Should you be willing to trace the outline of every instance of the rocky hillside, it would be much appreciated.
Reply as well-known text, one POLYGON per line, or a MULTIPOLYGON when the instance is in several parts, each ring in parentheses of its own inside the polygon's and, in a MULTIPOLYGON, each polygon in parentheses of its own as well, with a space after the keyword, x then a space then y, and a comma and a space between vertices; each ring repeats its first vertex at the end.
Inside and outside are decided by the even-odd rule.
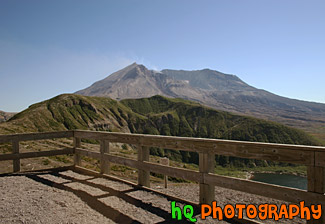
POLYGON ((230 75, 207 69, 194 71, 174 70, 163 70, 159 72, 150 70, 143 66, 134 63, 83 90, 76 92, 78 94, 90 96, 106 96, 115 99, 124 99, 150 97, 154 95, 162 95, 168 97, 180 98, 195 101, 213 108, 217 109, 279 122, 292 127, 296 127, 317 135, 325 137, 325 104, 316 103, 297 100, 282 97, 260 89, 255 88, 247 84, 234 75, 230 75))
POLYGON ((32 105, 27 109, 15 115, 7 122, 0 124, 1 133, 8 132, 25 132, 66 130, 81 129, 105 131, 114 131, 181 136, 215 138, 239 140, 295 144, 304 144, 308 145, 316 143, 313 139, 302 131, 276 123, 250 117, 237 115, 230 113, 217 110, 203 106, 198 103, 181 99, 167 98, 159 95, 148 98, 136 99, 129 99, 118 101, 105 97, 91 97, 69 94, 63 94, 48 100, 32 105))
POLYGON ((11 113, 2 111, 0 111, 0 122, 3 122, 9 120, 13 115, 14 117, 15 113, 11 113))
POLYGON ((87 97, 69 94, 63 94, 48 100, 38 103, 32 105, 27 109, 13 116, 11 120, 0 125, 0 133, 25 132, 38 132, 64 130, 82 129, 99 130, 116 131, 129 132, 127 121, 120 118, 120 111, 127 113, 133 113, 128 108, 116 101, 109 98, 93 97, 87 97))
MULTIPOLYGON (((169 135, 227 139, 250 141, 268 142, 311 145, 318 145, 319 143, 310 136, 302 131, 276 123, 215 110, 201 105, 197 103, 180 99, 172 99, 159 96, 154 96, 150 98, 117 101, 106 97, 89 97, 69 94, 65 94, 33 105, 24 111, 15 115, 10 121, 0 124, 0 134, 6 133, 29 132, 62 130, 85 129, 105 131, 115 131, 137 133, 169 135)), ((168 156, 173 159, 181 161, 197 163, 198 156, 194 153, 181 152, 159 149, 151 149, 151 153, 155 155, 168 156)), ((226 163, 228 157, 218 157, 219 164, 226 163)), ((247 163, 251 160, 233 160, 247 163)))

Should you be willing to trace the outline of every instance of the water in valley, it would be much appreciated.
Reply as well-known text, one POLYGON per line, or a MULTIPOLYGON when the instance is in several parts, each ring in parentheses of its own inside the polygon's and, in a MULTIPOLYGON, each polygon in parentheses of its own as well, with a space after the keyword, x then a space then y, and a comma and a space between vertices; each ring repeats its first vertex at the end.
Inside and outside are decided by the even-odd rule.
POLYGON ((304 190, 308 189, 307 188, 307 179, 308 178, 299 176, 288 174, 284 174, 266 173, 254 173, 254 174, 251 180, 257 181, 265 183, 274 184, 289 187, 296 188, 304 190))

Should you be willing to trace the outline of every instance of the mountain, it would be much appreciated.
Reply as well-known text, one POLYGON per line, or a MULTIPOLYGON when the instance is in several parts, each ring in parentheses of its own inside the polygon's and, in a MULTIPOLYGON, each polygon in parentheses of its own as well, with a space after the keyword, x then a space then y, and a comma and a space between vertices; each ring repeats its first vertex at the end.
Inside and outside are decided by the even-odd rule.
MULTIPOLYGON (((319 145, 319 142, 312 137, 302 131, 273 122, 253 118, 215 110, 201 105, 197 103, 181 99, 172 99, 160 96, 154 96, 150 98, 136 99, 130 99, 118 101, 105 97, 92 97, 68 94, 64 94, 42 102, 32 105, 27 109, 17 114, 8 121, 0 124, 0 134, 10 133, 65 130, 80 129, 107 131, 116 131, 130 133, 158 134, 165 135, 198 137, 228 139, 248 141, 270 142, 281 143, 311 145, 319 145)), ((180 161, 197 163, 197 153, 181 152, 152 148, 150 152, 154 155, 167 156, 180 161)), ((218 157, 217 161, 221 164, 229 161, 229 157, 218 157)), ((248 163, 252 160, 232 159, 233 162, 248 163)))
POLYGON ((0 110, 0 123, 8 120, 16 113, 5 112, 0 110))
POLYGON ((106 78, 102 80, 95 83, 89 87, 83 90, 76 92, 76 94, 84 95, 89 96, 100 96, 109 97, 115 99, 140 98, 148 97, 156 95, 161 95, 169 97, 177 97, 177 94, 174 94, 175 88, 180 89, 185 93, 182 95, 191 94, 199 95, 200 93, 196 93, 196 90, 192 90, 186 81, 181 80, 177 80, 170 78, 165 74, 160 72, 149 70, 144 66, 135 63, 119 71, 112 74, 106 78))
POLYGON ((13 133, 36 132, 54 131, 80 129, 113 131, 130 132, 128 128, 128 123, 124 120, 120 118, 120 111, 126 113, 130 113, 130 110, 118 102, 109 98, 93 97, 87 97, 69 94, 63 94, 48 100, 38 103, 32 105, 27 109, 13 116, 9 121, 0 124, 0 133, 13 133))
POLYGON ((97 82, 85 89, 75 93, 88 96, 101 96, 110 97, 114 99, 124 99, 150 97, 156 95, 162 95, 168 97, 179 98, 196 101, 202 104, 216 109, 265 119, 282 123, 289 126, 299 128, 325 139, 325 104, 303 101, 282 97, 261 89, 258 89, 247 84, 236 76, 223 73, 207 69, 192 71, 166 69, 159 72, 148 69, 144 66, 135 63, 123 69, 110 75, 104 79, 97 82))

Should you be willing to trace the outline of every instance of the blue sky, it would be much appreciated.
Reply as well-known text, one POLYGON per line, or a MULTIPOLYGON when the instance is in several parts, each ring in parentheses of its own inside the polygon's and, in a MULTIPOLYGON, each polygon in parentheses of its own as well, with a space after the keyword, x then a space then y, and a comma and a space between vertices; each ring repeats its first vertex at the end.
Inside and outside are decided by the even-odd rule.
POLYGON ((48 0, 30 1, 8 0, 0 0, 0 110, 9 111, 20 111, 32 104, 52 97, 62 93, 72 93, 88 86, 94 82, 136 61, 152 69, 181 69, 192 70, 208 68, 236 75, 249 84, 286 97, 325 103, 325 1, 305 0, 206 0, 202 1, 180 0, 127 0, 106 1, 48 0))

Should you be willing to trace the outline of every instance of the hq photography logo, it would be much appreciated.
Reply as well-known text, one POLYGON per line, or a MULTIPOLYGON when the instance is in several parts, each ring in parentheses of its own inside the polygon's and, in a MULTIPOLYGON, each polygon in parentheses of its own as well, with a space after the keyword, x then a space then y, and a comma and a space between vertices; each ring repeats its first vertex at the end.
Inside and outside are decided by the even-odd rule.
MULTIPOLYGON (((301 201, 299 205, 293 204, 283 204, 279 207, 274 204, 262 204, 258 205, 250 204, 247 205, 243 204, 236 204, 235 206, 228 204, 223 207, 217 206, 217 202, 213 201, 211 205, 207 204, 202 204, 200 218, 203 220, 211 216, 212 218, 220 221, 226 219, 231 219, 235 217, 235 214, 237 214, 236 219, 242 219, 246 216, 247 218, 252 219, 258 218, 262 220, 270 219, 276 221, 280 219, 289 219, 291 220, 296 217, 307 220, 313 219, 317 220, 321 218, 322 212, 322 204, 317 205, 305 206, 305 202, 301 201)), ((177 206, 175 201, 171 201, 171 212, 172 218, 180 221, 184 218, 191 222, 196 222, 197 220, 194 216, 194 209, 192 205, 185 205, 182 207, 177 206)))

